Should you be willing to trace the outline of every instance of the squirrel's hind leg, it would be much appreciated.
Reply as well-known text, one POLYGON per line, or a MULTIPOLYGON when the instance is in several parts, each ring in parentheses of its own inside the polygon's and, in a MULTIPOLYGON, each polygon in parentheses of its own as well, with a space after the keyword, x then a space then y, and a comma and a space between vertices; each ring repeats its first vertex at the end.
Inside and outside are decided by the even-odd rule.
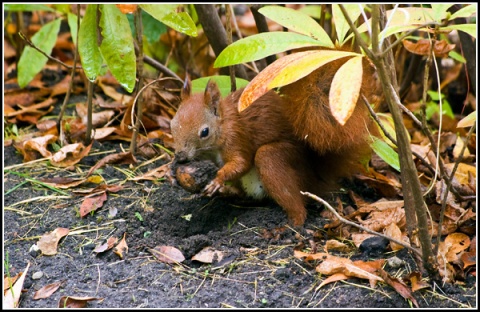
POLYGON ((302 226, 305 221, 307 213, 305 206, 305 198, 299 191, 305 191, 304 187, 306 182, 307 176, 303 174, 305 169, 303 147, 291 142, 277 142, 261 146, 257 151, 255 157, 255 165, 261 180, 268 195, 278 203, 285 211, 292 226, 302 226))

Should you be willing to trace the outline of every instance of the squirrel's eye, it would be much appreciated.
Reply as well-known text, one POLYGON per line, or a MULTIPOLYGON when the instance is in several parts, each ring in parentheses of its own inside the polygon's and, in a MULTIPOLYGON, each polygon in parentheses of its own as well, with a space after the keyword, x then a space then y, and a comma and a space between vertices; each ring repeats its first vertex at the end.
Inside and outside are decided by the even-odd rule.
POLYGON ((203 129, 202 129, 200 133, 200 138, 204 138, 208 136, 209 132, 209 128, 207 127, 203 129))

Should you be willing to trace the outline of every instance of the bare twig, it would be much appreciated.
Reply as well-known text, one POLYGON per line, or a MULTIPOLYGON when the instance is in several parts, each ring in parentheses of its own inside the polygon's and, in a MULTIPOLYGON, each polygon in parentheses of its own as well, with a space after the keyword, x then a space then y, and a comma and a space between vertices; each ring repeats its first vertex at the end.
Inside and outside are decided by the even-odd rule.
POLYGON ((305 195, 321 203, 327 207, 329 211, 330 211, 342 222, 360 229, 368 233, 373 234, 386 239, 402 246, 413 252, 421 257, 421 252, 417 249, 416 249, 409 245, 392 237, 390 237, 372 230, 348 220, 339 215, 337 211, 327 202, 321 198, 311 193, 307 192, 301 192, 302 195, 305 195))
MULTIPOLYGON (((35 45, 35 44, 28 39, 23 33, 19 32, 19 36, 31 47, 39 52, 50 60, 61 65, 70 70, 76 68, 69 65, 68 65, 58 59, 55 58, 47 54, 36 46, 35 45)), ((81 67, 76 67, 77 69, 81 69, 81 67)))

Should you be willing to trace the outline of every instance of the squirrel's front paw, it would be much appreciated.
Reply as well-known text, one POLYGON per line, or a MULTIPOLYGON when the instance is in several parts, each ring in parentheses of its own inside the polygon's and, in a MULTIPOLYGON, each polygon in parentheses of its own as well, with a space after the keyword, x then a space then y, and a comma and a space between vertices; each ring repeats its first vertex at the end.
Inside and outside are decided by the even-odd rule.
POLYGON ((223 183, 221 183, 216 179, 215 179, 211 181, 211 182, 207 184, 202 193, 203 196, 211 197, 216 193, 223 187, 223 183))

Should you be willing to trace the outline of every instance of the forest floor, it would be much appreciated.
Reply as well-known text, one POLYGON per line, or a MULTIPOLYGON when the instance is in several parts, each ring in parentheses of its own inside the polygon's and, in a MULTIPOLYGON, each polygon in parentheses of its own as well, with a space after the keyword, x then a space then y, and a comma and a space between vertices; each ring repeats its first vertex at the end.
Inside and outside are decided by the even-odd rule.
MULTIPOLYGON (((123 189, 108 194, 108 198, 100 209, 81 218, 78 211, 82 197, 59 195, 37 183, 31 182, 50 177, 77 177, 82 169, 87 170, 106 154, 119 152, 121 143, 108 142, 104 144, 95 143, 90 154, 81 161, 75 172, 49 166, 46 161, 26 164, 12 146, 5 147, 4 154, 4 205, 4 260, 8 261, 8 275, 13 276, 23 271, 30 264, 19 303, 19 308, 58 308, 60 298, 65 296, 84 297, 93 299, 86 304, 88 308, 369 308, 410 308, 413 304, 386 283, 379 282, 373 288, 366 279, 352 278, 318 287, 326 277, 315 271, 316 261, 306 261, 294 256, 294 251, 300 246, 322 245, 329 238, 323 227, 328 221, 321 217, 322 207, 311 204, 304 229, 299 231, 287 226, 287 219, 279 206, 269 202, 250 206, 221 198, 210 199, 193 197, 184 190, 166 183, 136 182, 126 178, 129 165, 107 165, 100 171, 103 179, 112 183, 122 182, 123 189), (31 248, 41 236, 57 228, 68 228, 70 233, 59 242, 57 254, 48 257, 31 248), (150 250, 158 246, 176 247, 186 259, 180 263, 165 263, 154 258, 150 250), (111 250, 97 253, 93 250, 110 236, 120 239, 125 235, 128 251, 123 258, 111 250), (218 253, 211 264, 191 259, 205 247, 210 247, 218 253), (34 293, 43 287, 55 283, 61 283, 60 289, 46 298, 35 300, 34 293)), ((413 296, 421 308, 473 308, 477 306, 476 278, 469 273, 463 283, 436 285, 414 292, 413 296)), ((391 275, 401 277, 416 269, 412 256, 404 249, 397 252, 362 252, 355 249, 348 254, 351 259, 368 260, 398 258, 403 261, 400 267, 385 265, 384 269, 391 275)), ((142 170, 146 171, 162 165, 162 161, 149 163, 142 170)))

